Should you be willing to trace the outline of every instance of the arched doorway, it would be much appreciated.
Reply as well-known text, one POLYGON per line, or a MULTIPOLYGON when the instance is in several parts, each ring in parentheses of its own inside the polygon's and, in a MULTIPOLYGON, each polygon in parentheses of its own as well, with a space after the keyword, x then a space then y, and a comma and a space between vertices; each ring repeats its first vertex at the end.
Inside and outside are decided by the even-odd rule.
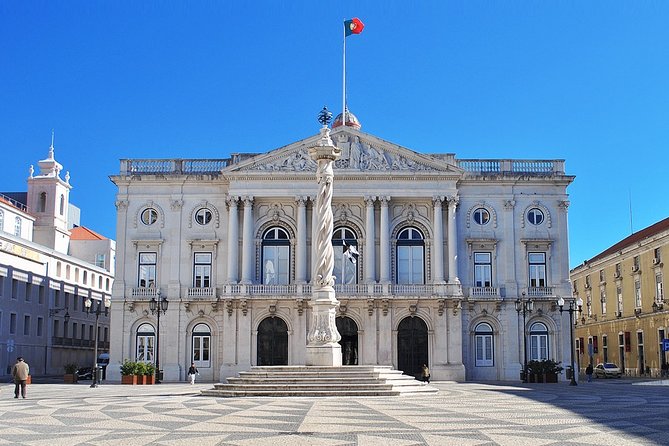
POLYGON ((339 343, 341 345, 342 353, 342 365, 358 365, 358 327, 354 320, 349 317, 344 316, 336 317, 336 327, 341 336, 339 343))
POLYGON ((398 369, 405 374, 416 377, 420 376, 422 364, 428 364, 428 332, 426 323, 420 317, 407 317, 400 322, 398 329, 398 369))
POLYGON ((280 317, 268 317, 259 324, 257 340, 257 365, 261 366, 284 365, 288 365, 288 331, 286 323, 280 317))

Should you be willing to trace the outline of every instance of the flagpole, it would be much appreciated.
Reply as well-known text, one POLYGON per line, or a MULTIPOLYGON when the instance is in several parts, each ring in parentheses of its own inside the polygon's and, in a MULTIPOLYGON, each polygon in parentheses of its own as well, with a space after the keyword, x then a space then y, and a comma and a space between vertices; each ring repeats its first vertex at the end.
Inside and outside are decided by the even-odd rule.
POLYGON ((343 84, 342 89, 342 124, 345 129, 346 123, 346 29, 344 25, 343 30, 344 31, 343 38, 343 67, 342 80, 343 84))

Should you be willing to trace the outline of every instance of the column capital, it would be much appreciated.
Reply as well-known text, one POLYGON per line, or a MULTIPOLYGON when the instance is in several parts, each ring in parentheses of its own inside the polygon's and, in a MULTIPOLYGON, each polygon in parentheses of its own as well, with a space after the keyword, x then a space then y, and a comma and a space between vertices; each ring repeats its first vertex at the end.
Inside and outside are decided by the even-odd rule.
POLYGON ((364 200, 366 204, 366 206, 371 207, 373 207, 375 202, 377 199, 377 197, 375 196, 364 196, 364 200))
POLYGON ((459 203, 459 196, 455 195, 452 195, 447 197, 447 200, 450 207, 457 207, 459 203))
POLYGON ((238 203, 237 203, 240 198, 239 196, 228 195, 227 197, 226 195, 226 203, 228 206, 229 207, 236 207, 238 203))
POLYGON ((433 205, 436 207, 440 207, 442 203, 445 199, 445 196, 439 195, 434 195, 432 198, 433 205))
POLYGON ((377 197, 380 202, 382 206, 387 206, 391 199, 391 196, 380 196, 378 197, 377 197))
POLYGON ((306 202, 309 200, 309 196, 295 196, 295 201, 298 205, 299 206, 306 206, 306 202))
POLYGON ((254 197, 252 196, 245 196, 241 198, 243 202, 245 207, 250 207, 253 205, 254 197))

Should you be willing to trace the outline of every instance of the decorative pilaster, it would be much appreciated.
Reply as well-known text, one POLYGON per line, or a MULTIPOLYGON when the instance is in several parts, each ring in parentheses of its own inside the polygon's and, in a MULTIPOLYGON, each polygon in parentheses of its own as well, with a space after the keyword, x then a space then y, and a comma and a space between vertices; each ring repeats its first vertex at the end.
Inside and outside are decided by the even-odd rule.
POLYGON ((253 271, 255 251, 253 244, 254 235, 253 206, 253 196, 245 196, 243 199, 244 206, 243 211, 242 247, 242 283, 247 284, 251 284, 253 281, 253 271))
POLYGON ((443 253, 443 223, 442 206, 443 196, 433 196, 433 206, 434 218, 433 222, 434 230, 433 268, 433 283, 439 284, 444 282, 443 253))
POLYGON ((333 225, 332 200, 334 175, 333 170, 334 163, 341 155, 341 150, 332 143, 327 125, 329 113, 325 108, 318 119, 323 125, 320 131, 322 136, 317 145, 309 149, 309 155, 318 164, 316 177, 318 185, 318 191, 314 211, 317 220, 315 238, 316 252, 311 304, 312 308, 311 325, 307 335, 306 360, 306 365, 317 366, 342 366, 342 361, 341 349, 338 343, 341 337, 337 330, 335 322, 336 310, 339 303, 335 297, 333 272, 334 264, 334 253, 332 245, 333 225))
POLYGON ((228 196, 226 199, 229 213, 228 226, 228 254, 227 263, 228 269, 227 282, 232 284, 238 282, 238 230, 238 201, 239 197, 233 196, 228 196))
POLYGON ((391 282, 390 248, 390 227, 389 206, 390 196, 379 197, 380 205, 380 276, 380 283, 387 284, 391 282))
POLYGON ((448 244, 449 266, 448 283, 459 283, 457 261, 457 229, 456 210, 459 200, 457 196, 448 197, 448 244))
POLYGON ((368 196, 364 198, 366 206, 365 235, 364 270, 365 268, 365 283, 372 284, 376 282, 376 276, 375 272, 376 268, 375 257, 375 237, 374 204, 377 198, 373 196, 368 196))
POLYGON ((295 197, 297 205, 297 231, 296 254, 296 282, 299 284, 306 283, 306 276, 307 242, 306 215, 306 205, 307 197, 301 196, 295 197))

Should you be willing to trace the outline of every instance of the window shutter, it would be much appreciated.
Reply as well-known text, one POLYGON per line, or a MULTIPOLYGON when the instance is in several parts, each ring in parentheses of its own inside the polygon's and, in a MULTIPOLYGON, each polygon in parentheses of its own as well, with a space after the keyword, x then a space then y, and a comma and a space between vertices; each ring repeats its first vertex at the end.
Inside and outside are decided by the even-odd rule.
POLYGON ((626 332, 624 333, 625 343, 625 352, 631 352, 631 334, 630 332, 626 332))
POLYGON ((593 336, 593 353, 598 353, 598 340, 597 336, 593 336))

